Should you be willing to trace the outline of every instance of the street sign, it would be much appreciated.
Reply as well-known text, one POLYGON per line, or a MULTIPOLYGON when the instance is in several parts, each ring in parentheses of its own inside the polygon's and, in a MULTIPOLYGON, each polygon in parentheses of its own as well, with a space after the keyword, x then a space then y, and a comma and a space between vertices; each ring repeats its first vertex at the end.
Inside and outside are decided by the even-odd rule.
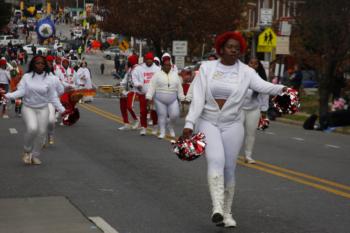
POLYGON ((259 46, 258 44, 257 48, 257 52, 262 53, 271 53, 273 49, 273 47, 269 46, 259 46))
POLYGON ((186 41, 173 41, 172 51, 172 55, 175 56, 187 56, 187 54, 188 42, 186 41))
POLYGON ((124 39, 124 40, 121 41, 119 45, 119 47, 122 51, 126 51, 129 47, 129 45, 128 41, 124 39))
POLYGON ((276 40, 277 36, 276 35, 272 29, 268 27, 259 35, 258 40, 258 46, 263 46, 272 47, 272 48, 276 47, 276 40))
POLYGON ((175 56, 175 62, 176 66, 180 69, 183 69, 185 66, 185 57, 183 56, 175 56))
POLYGON ((287 21, 282 21, 280 24, 280 35, 283 36, 289 36, 291 35, 291 31, 292 27, 290 23, 287 21))
POLYGON ((289 51, 290 45, 290 37, 286 36, 278 36, 277 39, 276 54, 287 55, 291 54, 290 53, 290 49, 289 51))
POLYGON ((270 8, 261 8, 260 11, 261 15, 260 13, 260 25, 263 26, 268 26, 272 25, 273 14, 273 10, 270 8))

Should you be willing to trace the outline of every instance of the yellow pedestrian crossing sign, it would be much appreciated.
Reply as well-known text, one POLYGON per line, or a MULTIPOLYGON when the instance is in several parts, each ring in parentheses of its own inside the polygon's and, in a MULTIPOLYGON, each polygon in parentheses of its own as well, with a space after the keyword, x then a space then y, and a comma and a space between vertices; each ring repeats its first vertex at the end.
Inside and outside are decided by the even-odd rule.
POLYGON ((126 51, 129 47, 129 45, 128 41, 124 39, 124 40, 120 42, 119 47, 122 51, 126 51))
POLYGON ((271 47, 271 49, 276 47, 277 37, 273 30, 272 29, 268 27, 259 35, 258 40, 258 46, 263 47, 271 47))

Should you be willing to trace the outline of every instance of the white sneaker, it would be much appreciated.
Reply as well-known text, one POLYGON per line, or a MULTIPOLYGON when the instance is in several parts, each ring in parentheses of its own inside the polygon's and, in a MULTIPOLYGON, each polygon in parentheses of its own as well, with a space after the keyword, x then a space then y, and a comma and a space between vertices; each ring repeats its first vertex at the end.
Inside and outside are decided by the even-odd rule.
POLYGON ((249 157, 246 157, 245 160, 246 163, 251 164, 256 164, 256 161, 253 159, 249 157))
POLYGON ((53 145, 54 143, 54 139, 53 135, 49 135, 51 136, 48 136, 48 144, 53 145))
POLYGON ((169 127, 169 133, 171 137, 175 137, 176 136, 175 133, 174 129, 171 127, 169 127))
POLYGON ((142 127, 140 133, 141 136, 145 136, 146 134, 146 128, 144 127, 142 127))
POLYGON ((159 134, 158 133, 158 128, 156 124, 155 126, 153 126, 152 134, 155 135, 159 134))
POLYGON ((130 130, 131 128, 132 127, 128 124, 124 124, 123 126, 118 128, 118 130, 123 130, 121 131, 126 130, 130 130))
POLYGON ((42 164, 41 160, 37 157, 33 157, 32 160, 32 164, 35 165, 41 165, 42 164))
POLYGON ((31 164, 32 162, 32 157, 31 153, 25 152, 22 158, 22 161, 26 164, 31 164))
POLYGON ((165 136, 164 132, 163 134, 161 133, 158 137, 159 139, 163 139, 165 136))
POLYGON ((132 124, 131 128, 132 126, 132 129, 137 129, 139 126, 139 120, 135 120, 132 124))
POLYGON ((9 116, 6 114, 5 114, 1 117, 4 119, 9 119, 9 116))

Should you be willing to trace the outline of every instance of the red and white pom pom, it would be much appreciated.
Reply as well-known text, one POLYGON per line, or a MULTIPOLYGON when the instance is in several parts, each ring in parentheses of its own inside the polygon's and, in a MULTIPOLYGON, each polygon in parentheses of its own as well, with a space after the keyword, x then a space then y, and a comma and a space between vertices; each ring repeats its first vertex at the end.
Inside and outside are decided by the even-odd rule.
POLYGON ((180 138, 174 143, 173 144, 173 152, 177 155, 179 159, 189 161, 191 161, 198 158, 199 157, 203 154, 204 154, 206 144, 205 141, 205 135, 202 133, 198 133, 194 135, 189 139, 184 139, 180 138))
POLYGON ((259 120, 258 129, 259 130, 264 130, 268 128, 270 123, 269 119, 265 117, 263 117, 261 116, 259 120))
POLYGON ((296 90, 289 88, 284 92, 281 95, 277 96, 276 96, 272 99, 273 105, 277 110, 279 112, 283 114, 293 114, 299 111, 300 105, 298 96, 298 92, 296 90))
POLYGON ((2 88, 1 90, 0 88, 0 105, 6 105, 7 103, 7 99, 5 98, 4 94, 1 93, 2 88))

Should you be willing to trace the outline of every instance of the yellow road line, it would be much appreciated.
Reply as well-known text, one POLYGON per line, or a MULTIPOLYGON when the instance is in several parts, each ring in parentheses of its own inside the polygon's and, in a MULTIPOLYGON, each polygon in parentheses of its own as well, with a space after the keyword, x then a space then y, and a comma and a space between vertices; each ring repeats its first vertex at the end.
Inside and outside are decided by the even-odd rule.
POLYGON ((277 176, 282 177, 289 180, 309 186, 313 187, 314 188, 329 192, 339 196, 345 197, 350 199, 350 193, 349 193, 335 189, 322 185, 305 180, 304 180, 301 178, 290 176, 286 174, 269 169, 255 165, 245 163, 242 161, 238 160, 237 163, 243 166, 251 168, 258 170, 277 176))
POLYGON ((350 186, 349 186, 331 181, 327 180, 317 177, 303 173, 294 171, 289 169, 284 168, 274 165, 270 164, 260 161, 256 161, 256 164, 270 168, 283 172, 295 175, 301 177, 316 181, 320 183, 322 183, 335 187, 346 190, 350 190, 350 186))
MULTIPOLYGON (((329 185, 334 187, 343 189, 350 190, 349 186, 330 181, 324 179, 298 172, 287 169, 273 165, 259 161, 258 160, 256 165, 244 163, 241 156, 237 162, 240 165, 258 170, 280 177, 315 188, 321 190, 329 192, 339 196, 345 197, 350 199, 350 193, 335 189, 300 178, 301 177, 312 180, 329 185), (288 173, 294 175, 294 176, 282 173, 283 172, 288 173), (294 177, 298 175, 300 177, 294 177)), ((104 117, 113 121, 123 124, 121 117, 109 112, 103 110, 91 105, 80 105, 80 107, 104 117)), ((169 136, 165 137, 169 141, 173 140, 173 138, 169 136)))

